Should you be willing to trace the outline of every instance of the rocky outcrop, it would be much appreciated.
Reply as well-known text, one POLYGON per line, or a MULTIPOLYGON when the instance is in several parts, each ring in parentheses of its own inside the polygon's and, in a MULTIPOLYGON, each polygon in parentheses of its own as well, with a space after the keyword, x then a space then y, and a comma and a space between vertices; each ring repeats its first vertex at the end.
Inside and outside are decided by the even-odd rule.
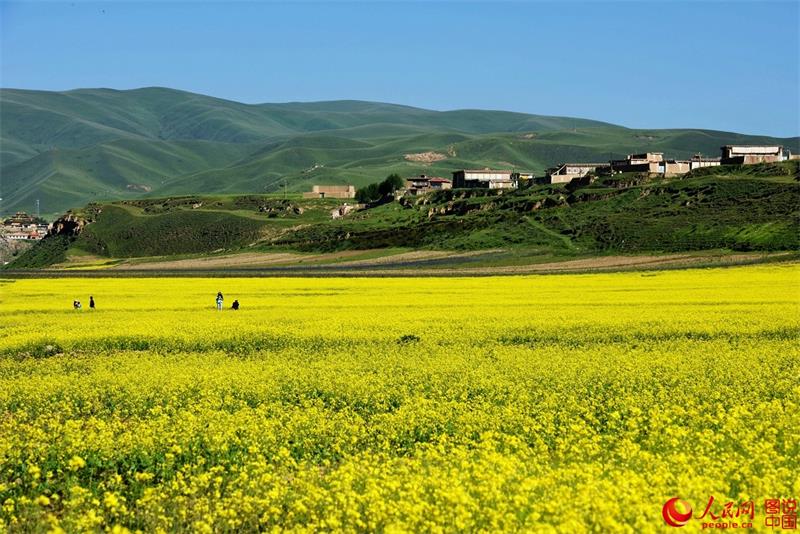
POLYGON ((288 215, 302 215, 305 210, 301 206, 291 203, 271 202, 273 203, 264 203, 258 206, 258 211, 261 213, 266 213, 270 217, 276 217, 288 215))
POLYGON ((28 249, 34 245, 35 241, 25 240, 19 240, 9 239, 1 229, 0 232, 0 265, 3 265, 11 261, 28 249))
POLYGON ((86 218, 72 213, 67 213, 52 223, 48 232, 47 237, 60 236, 66 236, 71 238, 75 238, 80 235, 81 232, 86 225, 92 222, 92 220, 86 218))
POLYGON ((348 215, 355 210, 355 207, 346 203, 341 206, 331 210, 331 218, 335 220, 340 219, 348 215))

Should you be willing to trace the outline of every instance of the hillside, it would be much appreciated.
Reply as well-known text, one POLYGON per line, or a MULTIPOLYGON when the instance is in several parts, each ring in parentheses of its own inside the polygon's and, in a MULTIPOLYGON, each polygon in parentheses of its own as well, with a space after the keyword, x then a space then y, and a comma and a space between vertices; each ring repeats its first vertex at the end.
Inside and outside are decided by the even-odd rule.
POLYGON ((406 176, 421 172, 446 176, 459 167, 512 167, 537 172, 564 160, 604 160, 631 152, 654 150, 676 157, 688 157, 698 151, 715 156, 723 143, 780 143, 800 153, 800 138, 782 139, 704 130, 635 130, 591 120, 496 111, 466 110, 439 112, 398 105, 355 101, 250 105, 164 88, 146 88, 126 91, 93 89, 58 92, 0 89, 0 170, 3 204, 0 211, 30 210, 39 198, 44 214, 55 215, 90 202, 171 195, 265 193, 281 190, 302 191, 314 183, 353 183, 361 186, 394 171, 406 176), (414 155, 432 152, 443 159, 428 163, 414 155))
POLYGON ((357 211, 340 220, 331 220, 330 211, 342 202, 334 200, 308 200, 262 195, 190 196, 91 204, 74 215, 89 222, 77 238, 67 235, 49 237, 8 266, 12 269, 38 268, 61 263, 65 268, 135 264, 148 258, 171 261, 185 257, 210 257, 235 253, 267 254, 286 253, 316 254, 382 250, 437 251, 501 251, 529 262, 620 254, 656 254, 712 250, 776 252, 800 250, 800 161, 701 169, 680 179, 655 179, 640 175, 619 175, 601 178, 582 186, 534 186, 504 193, 496 190, 448 190, 393 201, 357 211))

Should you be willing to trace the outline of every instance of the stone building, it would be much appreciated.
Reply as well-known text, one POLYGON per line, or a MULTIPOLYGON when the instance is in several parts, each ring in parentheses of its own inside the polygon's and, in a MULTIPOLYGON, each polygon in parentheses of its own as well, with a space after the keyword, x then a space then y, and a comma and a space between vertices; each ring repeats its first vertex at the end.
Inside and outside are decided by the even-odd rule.
POLYGON ((452 184, 451 180, 439 177, 432 177, 425 175, 421 175, 406 179, 406 193, 413 195, 420 195, 432 191, 448 189, 452 189, 452 184))
POLYGON ((635 154, 628 155, 625 160, 611 160, 610 165, 612 172, 634 172, 657 173, 661 173, 665 172, 663 153, 657 152, 647 152, 649 153, 635 154))
POLYGON ((706 167, 719 166, 721 162, 720 158, 705 158, 699 154, 694 155, 689 162, 690 164, 690 170, 694 170, 700 168, 706 167))
POLYGON ((743 145, 726 145, 721 148, 722 155, 721 156, 722 164, 750 164, 782 161, 784 158, 782 146, 773 145, 769 146, 743 145))
POLYGON ((475 170, 464 169, 453 172, 453 187, 458 188, 476 188, 499 189, 512 189, 518 186, 517 174, 512 171, 504 170, 493 170, 489 169, 475 170))
POLYGON ((582 178, 588 174, 609 168, 609 163, 565 163, 547 170, 546 175, 545 183, 555 184, 556 183, 568 183, 577 178, 582 178))
POLYGON ((311 192, 303 192, 303 198, 309 198, 307 199, 322 198, 349 199, 355 198, 356 190, 354 185, 314 185, 311 192))

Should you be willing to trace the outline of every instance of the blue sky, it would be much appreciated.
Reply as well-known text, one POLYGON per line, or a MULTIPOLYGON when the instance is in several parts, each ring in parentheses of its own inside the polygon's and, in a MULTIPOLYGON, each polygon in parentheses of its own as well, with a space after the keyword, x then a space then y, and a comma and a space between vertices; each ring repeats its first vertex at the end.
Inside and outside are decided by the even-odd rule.
POLYGON ((250 103, 352 99, 392 102, 440 110, 468 108, 496 109, 591 118, 639 128, 696 127, 783 136, 800 136, 800 2, 503 2, 301 3, 121 2, 66 2, 0 2, 0 84, 4 87, 61 90, 83 87, 133 88, 147 86, 171 87, 250 103))

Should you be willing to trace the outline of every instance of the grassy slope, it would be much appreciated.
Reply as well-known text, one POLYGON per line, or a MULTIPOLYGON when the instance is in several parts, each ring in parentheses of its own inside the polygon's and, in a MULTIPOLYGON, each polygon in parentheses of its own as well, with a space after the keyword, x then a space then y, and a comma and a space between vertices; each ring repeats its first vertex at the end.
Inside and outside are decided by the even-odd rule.
POLYGON ((121 139, 81 149, 60 149, 44 152, 33 158, 3 169, 3 185, 7 193, 5 198, 6 206, 18 206, 30 212, 36 198, 40 199, 44 212, 50 212, 54 207, 67 208, 84 204, 89 200, 131 198, 140 196, 148 190, 158 190, 172 176, 229 164, 244 157, 255 149, 253 145, 202 141, 157 141, 134 139, 121 139))
POLYGON ((277 191, 285 180, 293 190, 301 190, 320 182, 365 184, 392 172, 408 175, 424 173, 449 177, 454 168, 491 167, 526 169, 541 173, 555 161, 601 161, 627 153, 648 150, 662 150, 675 157, 689 157, 698 150, 705 153, 715 153, 720 145, 728 141, 725 132, 692 132, 693 142, 686 142, 686 132, 665 132, 653 143, 643 140, 643 134, 612 127, 599 127, 584 130, 540 134, 532 138, 517 134, 490 134, 478 136, 459 134, 429 134, 365 141, 360 144, 344 143, 341 138, 316 134, 292 138, 284 142, 274 142, 235 165, 194 174, 169 182, 161 192, 175 194, 186 194, 194 188, 204 191, 213 190, 229 192, 254 191, 277 191), (423 164, 404 160, 404 154, 431 151, 454 155, 432 164, 423 164), (677 148, 671 148, 673 140, 677 148))
POLYGON ((41 199, 43 213, 56 214, 92 200, 122 198, 147 195, 142 185, 152 189, 152 195, 235 193, 276 191, 286 183, 291 191, 300 191, 319 182, 367 184, 395 171, 407 175, 420 172, 447 176, 458 167, 512 167, 537 171, 564 160, 603 160, 632 151, 659 150, 680 158, 698 151, 715 156, 720 145, 731 142, 782 143, 798 151, 798 139, 778 139, 699 130, 631 130, 595 121, 494 111, 467 110, 438 112, 396 105, 353 101, 250 105, 163 88, 147 88, 129 91, 98 89, 54 92, 0 89, 0 171, 3 177, 3 211, 31 210, 35 199, 41 199), (429 150, 456 155, 430 165, 407 161, 403 155, 429 150))
POLYGON ((242 247, 258 239, 262 224, 255 220, 230 214, 210 211, 192 211, 182 210, 171 213, 157 214, 146 217, 138 217, 123 207, 115 206, 105 206, 99 220, 104 223, 91 225, 82 233, 80 239, 85 248, 96 253, 113 257, 148 256, 161 254, 166 246, 170 246, 169 253, 176 254, 198 252, 212 252, 216 250, 242 247))
MULTIPOLYGON (((95 219, 71 246, 100 256, 118 258, 245 250, 329 251, 386 248, 473 250, 499 248, 524 250, 526 255, 567 256, 630 252, 670 252, 716 249, 773 251, 800 250, 800 182, 800 161, 766 165, 704 169, 678 180, 652 180, 636 175, 608 177, 574 190, 560 186, 541 186, 505 193, 471 190, 445 191, 357 212, 338 222, 329 218, 330 209, 341 202, 275 198, 262 195, 202 197, 197 196, 131 201, 89 206, 86 211, 95 219)), ((23 256, 13 267, 44 266, 63 249, 62 243, 46 243, 23 256)))

